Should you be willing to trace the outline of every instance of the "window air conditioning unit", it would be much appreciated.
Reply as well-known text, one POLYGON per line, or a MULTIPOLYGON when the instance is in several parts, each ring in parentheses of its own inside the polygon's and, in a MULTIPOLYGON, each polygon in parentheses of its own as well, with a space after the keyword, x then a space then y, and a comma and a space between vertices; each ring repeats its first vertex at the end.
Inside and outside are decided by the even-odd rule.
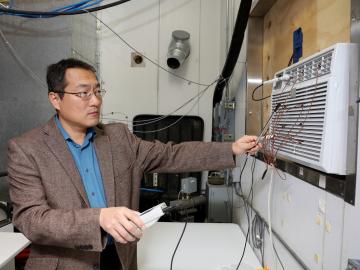
POLYGON ((357 113, 358 73, 359 49, 357 44, 342 43, 337 44, 282 70, 275 74, 275 78, 286 75, 290 76, 290 80, 286 81, 279 80, 273 84, 272 95, 272 109, 279 107, 271 119, 270 126, 270 131, 273 135, 272 146, 278 156, 330 174, 347 175, 355 172, 357 113))

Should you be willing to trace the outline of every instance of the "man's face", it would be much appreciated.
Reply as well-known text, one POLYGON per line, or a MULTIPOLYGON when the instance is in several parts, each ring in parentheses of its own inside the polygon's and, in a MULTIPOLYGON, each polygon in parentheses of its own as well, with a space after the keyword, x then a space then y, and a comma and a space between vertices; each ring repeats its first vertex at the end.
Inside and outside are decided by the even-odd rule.
POLYGON ((89 98, 85 99, 73 94, 65 94, 61 100, 57 94, 49 95, 50 101, 58 112, 59 118, 65 129, 69 129, 81 131, 86 131, 87 128, 96 126, 99 122, 100 111, 102 100, 100 96, 98 97, 93 94, 99 87, 99 83, 95 74, 91 71, 79 68, 70 68, 66 70, 65 79, 67 84, 64 90, 66 92, 75 93, 86 92, 92 92, 93 95, 89 98))

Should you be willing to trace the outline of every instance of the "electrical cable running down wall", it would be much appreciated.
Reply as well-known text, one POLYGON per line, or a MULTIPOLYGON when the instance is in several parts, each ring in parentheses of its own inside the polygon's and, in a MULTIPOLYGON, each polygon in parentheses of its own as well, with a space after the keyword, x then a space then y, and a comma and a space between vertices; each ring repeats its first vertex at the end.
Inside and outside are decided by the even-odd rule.
POLYGON ((242 0, 240 4, 234 29, 232 37, 228 54, 223 68, 221 73, 221 77, 224 80, 219 81, 215 88, 213 100, 213 107, 221 101, 223 90, 225 87, 232 74, 237 62, 243 42, 244 37, 251 8, 252 0, 242 0))

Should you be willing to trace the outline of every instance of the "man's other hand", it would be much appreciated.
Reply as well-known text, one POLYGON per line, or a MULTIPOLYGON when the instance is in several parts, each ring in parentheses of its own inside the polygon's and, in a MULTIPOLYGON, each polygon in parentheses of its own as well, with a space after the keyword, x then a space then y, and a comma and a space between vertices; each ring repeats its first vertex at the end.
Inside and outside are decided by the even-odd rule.
POLYGON ((262 146, 258 143, 257 138, 257 136, 250 136, 246 135, 235 141, 232 145, 232 150, 234 155, 239 155, 247 153, 251 155, 255 154, 262 146))

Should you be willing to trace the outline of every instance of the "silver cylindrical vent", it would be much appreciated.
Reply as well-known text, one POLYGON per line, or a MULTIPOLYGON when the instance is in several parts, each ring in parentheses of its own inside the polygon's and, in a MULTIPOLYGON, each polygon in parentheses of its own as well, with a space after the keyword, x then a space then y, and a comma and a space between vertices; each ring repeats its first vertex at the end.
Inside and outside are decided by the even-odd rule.
POLYGON ((172 32, 172 38, 171 42, 169 46, 167 57, 167 64, 170 68, 175 69, 179 68, 183 63, 190 53, 190 46, 189 41, 190 35, 188 32, 181 30, 177 30, 172 32))

